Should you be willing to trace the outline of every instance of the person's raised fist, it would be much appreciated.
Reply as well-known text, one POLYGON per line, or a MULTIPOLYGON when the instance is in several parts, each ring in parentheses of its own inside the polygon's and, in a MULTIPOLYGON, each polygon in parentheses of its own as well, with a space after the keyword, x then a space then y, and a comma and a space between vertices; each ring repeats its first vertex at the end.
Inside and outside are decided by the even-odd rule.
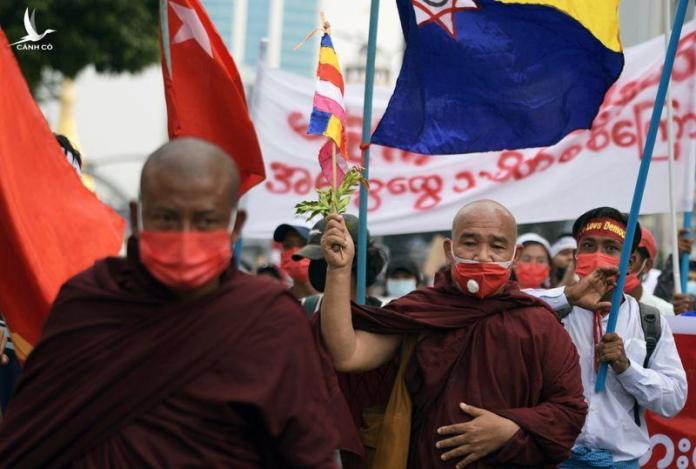
POLYGON ((328 265, 329 269, 351 269, 355 251, 354 243, 346 226, 343 217, 337 214, 328 215, 326 226, 321 241, 321 246, 324 257, 328 265))

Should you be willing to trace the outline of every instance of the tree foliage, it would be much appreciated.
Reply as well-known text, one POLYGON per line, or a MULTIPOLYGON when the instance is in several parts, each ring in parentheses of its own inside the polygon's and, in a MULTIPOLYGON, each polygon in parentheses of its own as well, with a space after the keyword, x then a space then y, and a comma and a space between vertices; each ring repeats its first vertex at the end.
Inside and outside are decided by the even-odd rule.
POLYGON ((31 87, 34 91, 48 72, 57 72, 68 78, 75 78, 79 72, 92 64, 99 73, 137 72, 159 59, 158 24, 158 0, 33 0, 29 2, 16 0, 1 0, 0 5, 0 24, 10 43, 16 42, 26 34, 23 19, 26 8, 35 9, 36 28, 40 34, 48 28, 56 30, 41 42, 53 44, 53 50, 14 50, 15 54, 31 87))

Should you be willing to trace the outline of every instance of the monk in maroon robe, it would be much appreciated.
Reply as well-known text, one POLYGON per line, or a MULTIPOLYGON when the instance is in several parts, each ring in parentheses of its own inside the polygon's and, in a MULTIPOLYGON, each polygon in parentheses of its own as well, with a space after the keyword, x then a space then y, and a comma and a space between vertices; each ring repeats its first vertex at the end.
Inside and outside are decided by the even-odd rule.
MULTIPOLYGON (((338 372, 353 373, 389 367, 399 356, 404 336, 417 336, 417 343, 405 371, 404 380, 412 401, 411 432, 407 467, 421 469, 445 467, 553 467, 566 458, 583 426, 587 409, 584 399, 577 353, 570 338, 555 315, 546 304, 521 292, 509 279, 510 262, 515 258, 516 223, 508 210, 494 202, 485 201, 468 205, 458 213, 453 223, 452 240, 447 240, 444 247, 451 271, 438 277, 434 287, 419 290, 381 309, 353 305, 351 316, 350 293, 350 268, 355 248, 340 216, 332 216, 322 241, 322 248, 328 264, 326 289, 319 325, 325 346, 338 372)), ((361 392, 360 374, 341 376, 341 386, 357 424, 361 424, 359 411, 385 396, 377 385, 367 392, 361 392)), ((352 438, 350 432, 344 431, 344 440, 352 438)))
POLYGON ((108 258, 67 282, 56 299, 40 342, 31 354, 0 431, 0 467, 219 467, 252 468, 307 467, 334 468, 338 438, 330 419, 327 391, 311 331, 300 305, 278 283, 239 272, 231 261, 229 246, 239 234, 244 214, 235 215, 240 177, 230 158, 220 149, 198 139, 180 139, 166 145, 148 159, 141 179, 142 230, 129 241, 127 258, 108 258))

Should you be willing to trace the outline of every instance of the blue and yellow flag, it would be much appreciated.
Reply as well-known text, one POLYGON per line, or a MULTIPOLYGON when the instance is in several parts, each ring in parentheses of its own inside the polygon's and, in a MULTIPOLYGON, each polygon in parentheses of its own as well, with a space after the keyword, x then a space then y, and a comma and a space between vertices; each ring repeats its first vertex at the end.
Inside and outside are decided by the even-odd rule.
POLYGON ((373 136, 373 143, 425 154, 455 154, 548 146, 556 143, 573 130, 590 128, 607 91, 620 75, 624 62, 619 32, 618 11, 619 0, 397 0, 407 46, 399 79, 387 110, 373 136))

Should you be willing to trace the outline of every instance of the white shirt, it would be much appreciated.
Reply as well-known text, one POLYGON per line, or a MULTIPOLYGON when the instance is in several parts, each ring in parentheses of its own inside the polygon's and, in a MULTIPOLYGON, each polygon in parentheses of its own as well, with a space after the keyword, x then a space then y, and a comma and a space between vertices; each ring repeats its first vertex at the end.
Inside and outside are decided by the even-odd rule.
MULTIPOLYGON (((593 313, 575 306, 571 313, 562 320, 574 343, 579 354, 584 392, 589 409, 585 424, 575 445, 611 451, 615 462, 632 460, 642 457, 650 448, 649 437, 644 417, 645 409, 665 417, 672 417, 681 411, 685 404, 687 395, 687 380, 671 330, 664 317, 660 316, 662 333, 647 369, 642 367, 647 352, 637 301, 627 295, 619 311, 616 332, 624 340, 624 348, 632 365, 619 376, 609 366, 605 393, 595 394, 596 374, 594 368, 594 336, 593 313), (634 407, 636 399, 641 408, 641 426, 637 426, 634 419, 634 407)), ((567 304, 562 288, 544 291, 537 290, 527 292, 550 303, 555 311, 567 304)), ((602 322, 604 333, 609 319, 606 315, 602 322)))
POLYGON ((662 271, 653 268, 649 271, 642 284, 645 292, 651 294, 653 293, 657 285, 659 276, 661 275, 662 271))
POLYGON ((657 308, 660 312, 661 315, 670 316, 674 316, 674 306, 670 303, 654 295, 649 293, 644 289, 640 301, 642 303, 657 308))

